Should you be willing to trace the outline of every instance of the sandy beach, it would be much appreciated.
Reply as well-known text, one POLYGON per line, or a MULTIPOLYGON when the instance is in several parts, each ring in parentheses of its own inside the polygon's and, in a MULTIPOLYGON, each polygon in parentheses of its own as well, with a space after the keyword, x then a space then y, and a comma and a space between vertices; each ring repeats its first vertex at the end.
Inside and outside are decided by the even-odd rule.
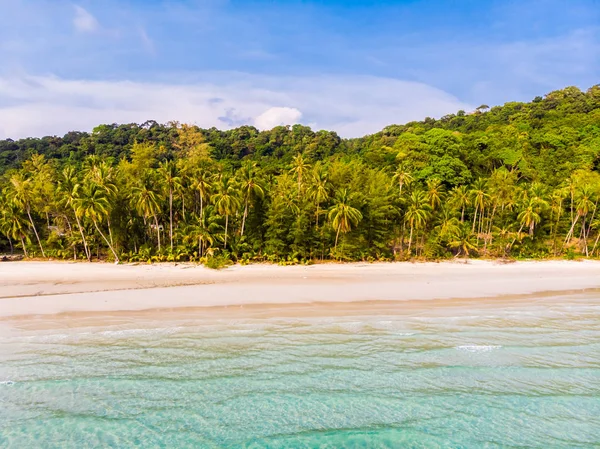
POLYGON ((132 311, 193 307, 236 306, 263 304, 295 304, 376 301, 438 300, 457 298, 497 298, 517 295, 552 294, 600 288, 600 261, 554 261, 501 263, 488 261, 421 263, 333 264, 287 267, 268 265, 235 266, 217 271, 199 266, 184 264, 138 265, 121 265, 54 262, 6 262, 0 264, 0 317, 8 317, 79 312, 132 311))

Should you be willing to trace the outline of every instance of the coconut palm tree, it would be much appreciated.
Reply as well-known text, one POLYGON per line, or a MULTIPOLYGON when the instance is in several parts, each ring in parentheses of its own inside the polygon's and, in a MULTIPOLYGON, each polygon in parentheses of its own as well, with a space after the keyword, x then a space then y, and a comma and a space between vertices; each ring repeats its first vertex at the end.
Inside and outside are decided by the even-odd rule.
POLYGON ((318 229, 321 204, 329 199, 329 188, 327 174, 322 164, 318 162, 314 167, 312 173, 311 182, 309 186, 308 193, 310 200, 314 202, 316 208, 315 217, 315 229, 318 229))
POLYGON ((543 209, 547 204, 545 201, 536 196, 527 198, 523 206, 523 210, 518 214, 517 218, 520 223, 520 227, 515 237, 508 248, 510 249, 518 238, 519 238, 524 227, 529 227, 529 236, 533 237, 535 226, 541 222, 541 213, 543 209))
POLYGON ((244 203, 244 210, 242 218, 241 230, 240 235, 244 235, 245 224, 248 214, 250 201, 255 198, 263 199, 265 191, 264 185, 258 176, 257 169, 256 170, 257 164, 254 162, 246 162, 238 172, 238 176, 240 183, 240 190, 244 203))
POLYGON ((393 176, 393 180, 398 183, 399 189, 399 195, 401 198, 402 194, 403 187, 411 184, 415 180, 412 174, 404 164, 399 164, 393 176))
POLYGON ((529 228, 529 235, 533 237, 534 229, 536 224, 540 223, 541 219, 541 215, 540 214, 542 201, 536 197, 532 197, 527 200, 523 210, 519 213, 517 218, 521 224, 521 227, 518 232, 519 234, 522 230, 524 226, 529 228))
POLYGON ((336 231, 336 236, 334 250, 337 249, 337 246, 340 233, 346 234, 351 231, 353 226, 357 226, 362 219, 362 215, 360 211, 351 205, 352 198, 347 189, 342 189, 335 193, 334 204, 329 210, 329 219, 331 220, 332 226, 336 231))
POLYGON ((32 186, 32 180, 29 178, 25 178, 21 173, 17 173, 10 178, 11 188, 9 194, 13 202, 24 210, 28 217, 30 225, 34 232, 43 257, 45 257, 44 249, 39 235, 31 214, 32 208, 31 206, 34 199, 34 194, 32 186))
MULTIPOLYGON (((93 159, 88 162, 88 167, 85 171, 85 179, 96 184, 106 192, 107 198, 111 205, 115 202, 118 196, 118 188, 116 184, 116 170, 107 161, 103 161, 97 158, 88 157, 93 159)), ((110 213, 106 218, 110 242, 114 247, 110 213)))
POLYGON ((300 153, 293 157, 292 167, 290 170, 290 174, 295 174, 297 178, 298 193, 298 197, 300 197, 303 185, 303 179, 305 179, 310 169, 310 165, 304 159, 301 153, 300 153))
POLYGON ((239 196, 239 192, 233 178, 222 174, 219 179, 216 185, 216 192, 213 196, 213 203, 217 211, 220 215, 225 216, 225 218, 224 250, 227 246, 229 216, 235 213, 240 208, 241 204, 239 196))
POLYGON ((84 249, 88 261, 91 261, 91 252, 88 247, 80 217, 75 208, 75 200, 80 197, 81 185, 77 177, 74 166, 68 165, 62 171, 58 181, 57 192, 60 196, 60 201, 64 206, 72 211, 76 221, 77 226, 81 236, 84 249))
POLYGON ((429 203, 432 211, 434 211, 441 203, 442 197, 444 192, 444 188, 439 179, 434 178, 427 181, 427 194, 429 203))
POLYGON ((88 181, 84 185, 82 193, 73 200, 75 207, 75 213, 81 217, 91 220, 94 226, 111 251, 117 263, 119 262, 119 258, 113 246, 110 241, 102 231, 99 225, 109 216, 111 209, 111 203, 106 190, 96 183, 88 181))
POLYGON ((212 184, 210 175, 206 169, 200 168, 195 174, 195 180, 193 184, 193 187, 198 193, 200 201, 200 208, 199 215, 202 216, 205 202, 208 198, 211 191, 212 184))
POLYGON ((12 255, 13 251, 13 240, 20 240, 24 254, 27 258, 28 255, 25 241, 27 240, 26 229, 29 224, 28 222, 22 214, 21 208, 14 202, 6 198, 0 198, 0 233, 6 235, 9 241, 12 255))
POLYGON ((174 192, 181 184, 181 177, 178 176, 178 172, 176 164, 172 161, 168 161, 161 164, 158 169, 158 173, 161 178, 164 187, 166 187, 169 200, 169 228, 170 246, 171 252, 173 249, 173 198, 174 192))
POLYGON ((182 239, 187 243, 197 244, 198 250, 198 257, 203 257, 207 250, 214 244, 219 227, 216 220, 216 216, 213 206, 208 206, 203 210, 203 215, 199 216, 191 223, 186 226, 182 231, 182 239))
POLYGON ((408 251, 409 255, 411 251, 413 233, 416 228, 418 230, 424 227, 431 215, 431 207, 428 201, 426 192, 419 190, 414 190, 409 196, 407 209, 404 216, 404 220, 408 224, 410 228, 408 251))
POLYGON ((469 230, 467 226, 463 225, 461 226, 457 226, 453 233, 452 232, 451 238, 448 244, 451 248, 459 248, 456 256, 460 256, 461 252, 465 257, 468 257, 471 251, 477 250, 477 246, 476 242, 475 237, 471 231, 469 230))
POLYGON ((437 215, 436 225, 434 229, 441 240, 447 240, 450 236, 455 235, 460 227, 461 222, 454 216, 454 212, 451 208, 444 204, 437 215))
POLYGON ((461 185, 454 187, 450 193, 450 203, 456 207, 460 208, 461 212, 461 218, 460 220, 462 224, 464 221, 465 208, 471 204, 471 198, 469 190, 467 185, 461 185))
POLYGON ((152 217, 156 229, 158 250, 160 252, 161 248, 160 227, 158 216, 160 212, 159 197, 158 190, 155 185, 155 181, 151 173, 152 172, 146 172, 138 182, 131 188, 130 201, 134 209, 144 218, 144 222, 147 223, 152 217))
POLYGON ((480 225, 481 223, 481 217, 483 215, 489 196, 487 192, 487 183, 485 179, 479 178, 472 186, 471 190, 470 190, 473 203, 475 205, 474 220, 473 218, 472 232, 475 232, 475 228, 479 211, 480 217, 480 225))
MULTIPOLYGON (((574 201, 576 213, 566 237, 563 246, 569 243, 573 235, 576 224, 582 216, 585 224, 585 218, 590 211, 595 207, 592 197, 594 192, 590 185, 583 185, 580 190, 575 192, 574 201)), ((585 227, 582 224, 582 229, 585 227)))

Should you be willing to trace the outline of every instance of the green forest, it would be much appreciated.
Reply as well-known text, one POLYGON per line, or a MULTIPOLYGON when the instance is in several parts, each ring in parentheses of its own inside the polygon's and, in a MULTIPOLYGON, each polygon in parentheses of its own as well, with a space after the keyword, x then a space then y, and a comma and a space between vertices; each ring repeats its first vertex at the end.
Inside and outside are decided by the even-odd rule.
POLYGON ((491 108, 484 104, 471 113, 460 111, 445 117, 389 126, 376 134, 345 140, 332 131, 314 131, 303 125, 281 126, 265 132, 249 126, 223 131, 175 123, 161 124, 151 121, 142 124, 100 125, 90 133, 72 131, 64 136, 0 141, 0 253, 22 253, 25 257, 132 262, 193 261, 217 267, 231 262, 311 263, 320 261, 433 260, 457 257, 511 258, 596 257, 600 254, 600 172, 600 84, 584 91, 572 86, 526 103, 512 102, 491 108))

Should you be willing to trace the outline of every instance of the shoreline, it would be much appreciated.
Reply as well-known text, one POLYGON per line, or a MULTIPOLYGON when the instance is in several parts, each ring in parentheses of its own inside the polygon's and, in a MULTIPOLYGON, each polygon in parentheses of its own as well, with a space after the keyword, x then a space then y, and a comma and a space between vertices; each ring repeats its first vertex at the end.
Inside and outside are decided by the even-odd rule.
POLYGON ((57 262, 0 262, 0 318, 34 315, 48 315, 70 313, 158 310, 228 306, 267 306, 324 303, 363 303, 371 301, 386 301, 398 308, 403 301, 432 301, 423 306, 434 306, 434 300, 480 299, 484 301, 496 301, 504 297, 530 295, 548 296, 589 291, 600 288, 600 261, 535 261, 504 263, 490 261, 472 260, 467 262, 413 262, 321 264, 305 266, 282 266, 261 264, 242 266, 237 265, 217 271, 191 264, 124 265, 57 262))

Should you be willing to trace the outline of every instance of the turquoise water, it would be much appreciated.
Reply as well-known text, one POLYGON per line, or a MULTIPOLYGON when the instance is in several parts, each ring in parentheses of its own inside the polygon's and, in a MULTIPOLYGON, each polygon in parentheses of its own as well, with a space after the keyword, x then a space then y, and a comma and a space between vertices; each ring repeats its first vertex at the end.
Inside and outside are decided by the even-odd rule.
POLYGON ((562 298, 544 298, 481 304, 475 301, 455 302, 450 305, 381 304, 272 310, 160 311, 130 315, 61 317, 0 321, 0 448, 239 448, 371 448, 388 447, 411 448, 585 448, 600 447, 600 298, 589 294, 562 298))

